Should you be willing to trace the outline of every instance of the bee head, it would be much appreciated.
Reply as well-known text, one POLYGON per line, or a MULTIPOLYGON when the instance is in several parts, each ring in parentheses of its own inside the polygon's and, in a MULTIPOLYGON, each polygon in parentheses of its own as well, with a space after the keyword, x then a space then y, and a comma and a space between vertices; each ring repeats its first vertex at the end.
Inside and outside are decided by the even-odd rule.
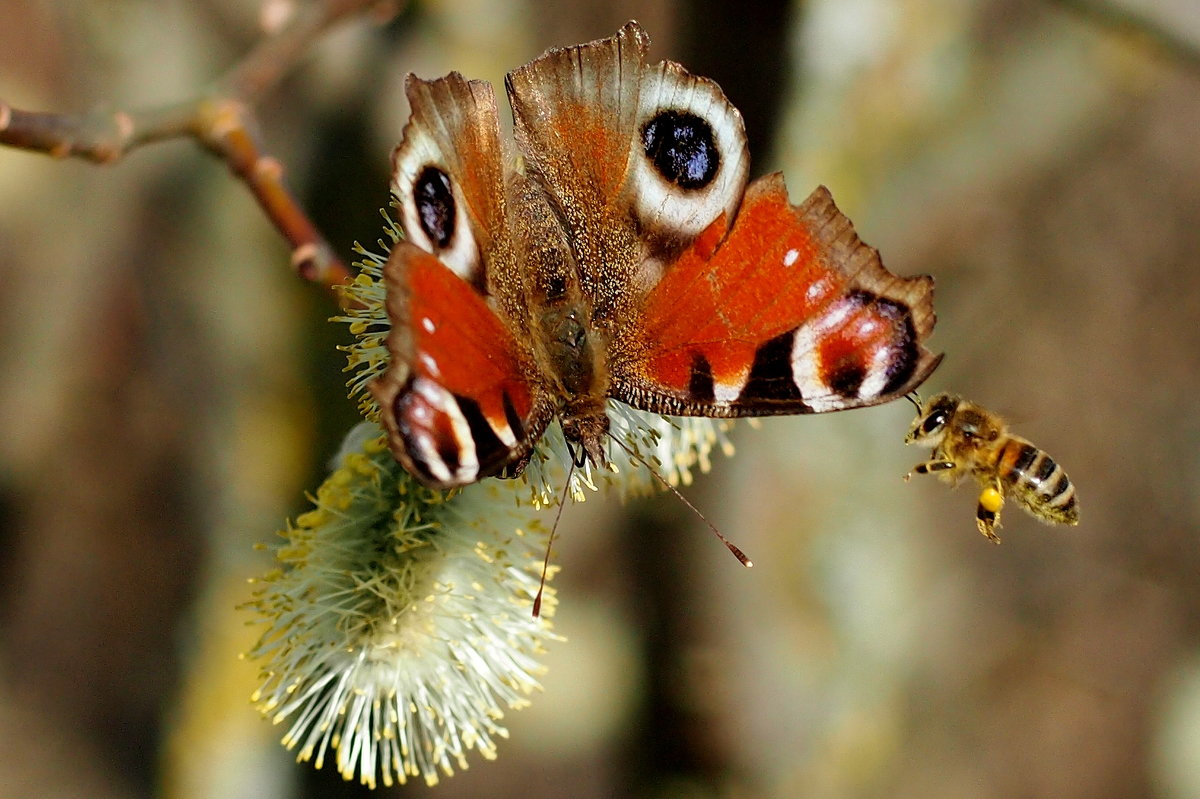
POLYGON ((946 393, 941 393, 931 397, 920 409, 905 439, 906 444, 919 443, 930 445, 935 444, 943 436, 961 401, 958 396, 946 393))

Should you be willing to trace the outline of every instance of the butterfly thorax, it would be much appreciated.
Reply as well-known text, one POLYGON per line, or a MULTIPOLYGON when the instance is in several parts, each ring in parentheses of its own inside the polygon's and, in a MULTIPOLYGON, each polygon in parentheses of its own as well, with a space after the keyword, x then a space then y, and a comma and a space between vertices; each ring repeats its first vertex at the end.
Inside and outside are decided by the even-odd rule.
MULTIPOLYGON (((536 365, 531 374, 547 383, 547 393, 559 403, 558 411, 567 440, 581 445, 593 463, 604 463, 601 444, 609 425, 605 409, 609 386, 607 359, 609 337, 592 323, 593 308, 582 289, 575 256, 562 225, 546 194, 532 180, 516 175, 511 188, 517 201, 509 206, 517 217, 510 228, 519 232, 514 243, 514 260, 521 264, 507 280, 511 284, 520 281, 521 314, 533 323, 529 331, 536 365)), ((496 287, 500 293, 512 293, 501 286, 496 287)), ((507 278, 497 275, 502 284, 507 278)))
POLYGON ((543 313, 541 327, 546 333, 541 350, 544 354, 545 374, 553 376, 557 383, 557 394, 562 404, 559 413, 564 434, 568 441, 582 446, 583 450, 595 465, 605 464, 602 443, 609 430, 609 420, 605 410, 608 381, 604 358, 607 344, 600 341, 601 335, 588 327, 580 310, 568 306, 543 313))

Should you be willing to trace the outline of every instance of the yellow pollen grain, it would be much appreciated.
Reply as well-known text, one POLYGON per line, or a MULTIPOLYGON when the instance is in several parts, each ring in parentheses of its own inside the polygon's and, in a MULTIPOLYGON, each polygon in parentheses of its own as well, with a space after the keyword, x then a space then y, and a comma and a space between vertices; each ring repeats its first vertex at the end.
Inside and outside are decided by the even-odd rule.
POLYGON ((994 513, 999 511, 1002 507, 1004 503, 1003 495, 999 491, 990 487, 983 490, 979 498, 979 503, 984 509, 994 513))

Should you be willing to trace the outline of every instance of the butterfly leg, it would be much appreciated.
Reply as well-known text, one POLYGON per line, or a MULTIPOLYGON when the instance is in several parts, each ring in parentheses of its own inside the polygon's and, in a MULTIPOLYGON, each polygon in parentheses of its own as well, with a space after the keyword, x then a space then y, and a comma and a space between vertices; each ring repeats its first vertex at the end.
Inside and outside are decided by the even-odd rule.
POLYGON ((581 469, 585 466, 589 459, 588 453, 582 445, 567 437, 565 440, 567 450, 570 457, 572 468, 581 469))
POLYGON ((1001 540, 994 529, 1000 526, 1000 512, 1004 502, 1004 497, 998 485, 993 485, 985 488, 980 494, 977 509, 977 527, 982 534, 994 543, 999 544, 1001 540))
POLYGON ((534 451, 533 447, 529 447, 527 452, 514 460, 506 464, 500 472, 496 476, 503 479, 513 479, 521 476, 530 461, 534 451))

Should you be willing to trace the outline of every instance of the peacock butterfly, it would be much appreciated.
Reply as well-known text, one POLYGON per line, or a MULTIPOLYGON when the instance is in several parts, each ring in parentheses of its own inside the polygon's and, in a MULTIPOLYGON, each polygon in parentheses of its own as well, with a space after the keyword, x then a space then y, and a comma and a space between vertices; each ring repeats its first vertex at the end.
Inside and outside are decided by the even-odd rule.
POLYGON ((594 464, 604 465, 608 398, 654 413, 717 417, 814 413, 868 406, 895 399, 915 389, 941 361, 922 344, 935 326, 930 276, 901 278, 885 270, 875 249, 863 244, 824 186, 794 206, 778 173, 747 183, 748 156, 742 118, 712 80, 692 75, 675 62, 645 63, 648 35, 632 21, 610 38, 548 52, 507 75, 506 88, 515 119, 516 157, 501 144, 498 110, 491 85, 454 74, 428 81, 409 75, 405 87, 412 114, 391 160, 404 239, 393 248, 384 269, 390 365, 372 385, 394 456, 421 482, 436 489, 461 486, 491 475, 519 475, 548 424, 558 417, 566 440, 594 464))

